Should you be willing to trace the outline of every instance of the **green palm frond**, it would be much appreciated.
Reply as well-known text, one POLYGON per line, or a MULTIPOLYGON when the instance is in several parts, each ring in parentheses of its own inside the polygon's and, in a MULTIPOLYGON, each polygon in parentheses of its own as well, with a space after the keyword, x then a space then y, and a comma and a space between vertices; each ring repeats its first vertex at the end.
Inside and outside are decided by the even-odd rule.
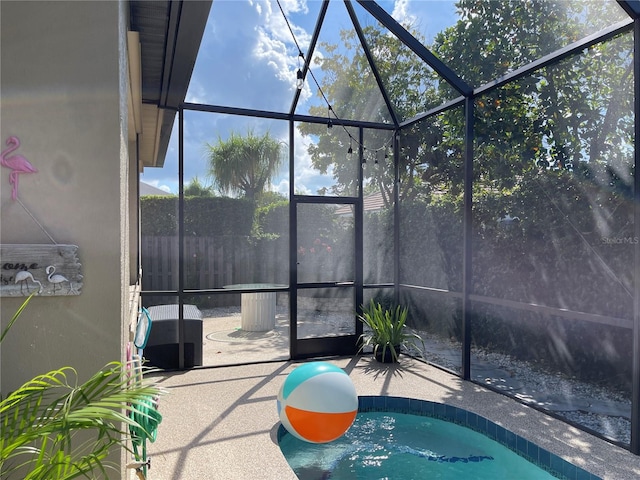
MULTIPOLYGON (((35 377, 0 401, 0 479, 47 480, 63 480, 81 478, 109 477, 107 471, 118 467, 108 459, 115 449, 122 447, 129 449, 143 438, 155 439, 155 429, 162 418, 156 409, 157 399, 165 390, 142 379, 139 362, 111 362, 83 383, 79 383, 76 370, 71 367, 64 367, 35 377)), ((30 296, 18 310, 2 333, 2 340, 29 302, 30 296)))
POLYGON ((21 314, 28 304, 33 297, 38 292, 34 292, 26 299, 12 317, 8 324, 2 332, 0 336, 0 344, 2 342, 12 326, 21 314))
POLYGON ((119 362, 112 362, 84 383, 77 385, 77 372, 72 367, 65 367, 34 378, 0 402, 0 470, 5 476, 27 467, 30 472, 24 479, 68 479, 86 476, 87 472, 104 471, 108 466, 105 461, 112 447, 126 444, 123 440, 128 434, 126 427, 138 429, 150 437, 154 433, 149 431, 148 422, 157 421, 157 416, 141 413, 136 406, 148 406, 149 400, 157 398, 162 392, 158 386, 132 381, 130 374, 133 365, 119 362), (87 432, 84 442, 77 439, 79 432, 87 432))

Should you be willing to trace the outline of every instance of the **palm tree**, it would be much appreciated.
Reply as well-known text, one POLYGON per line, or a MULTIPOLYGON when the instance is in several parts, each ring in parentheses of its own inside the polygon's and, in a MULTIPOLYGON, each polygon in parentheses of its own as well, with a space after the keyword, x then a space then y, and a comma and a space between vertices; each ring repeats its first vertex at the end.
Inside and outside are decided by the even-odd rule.
POLYGON ((254 135, 250 130, 247 135, 243 136, 232 133, 226 141, 219 137, 216 145, 206 144, 207 154, 210 164, 210 172, 214 179, 214 184, 223 194, 239 194, 254 202, 257 195, 263 192, 283 162, 283 143, 272 137, 268 132, 261 136, 254 135))

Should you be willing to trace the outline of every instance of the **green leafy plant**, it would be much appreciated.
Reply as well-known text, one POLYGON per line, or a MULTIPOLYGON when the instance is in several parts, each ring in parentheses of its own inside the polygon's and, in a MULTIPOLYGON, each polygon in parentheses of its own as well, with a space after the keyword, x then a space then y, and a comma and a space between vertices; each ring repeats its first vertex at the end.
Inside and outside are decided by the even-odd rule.
MULTIPOLYGON (((118 468, 108 457, 122 447, 135 454, 129 445, 136 445, 146 438, 155 438, 155 429, 161 417, 155 408, 149 408, 163 392, 158 386, 143 381, 139 362, 111 362, 85 382, 79 385, 76 370, 71 367, 64 367, 38 376, 28 381, 0 401, 0 476, 4 479, 19 478, 27 480, 63 480, 77 478, 109 477, 106 471, 118 468)), ((31 299, 30 296, 17 311, 3 332, 0 340, 4 339, 10 329, 31 299)))
POLYGON ((397 362, 402 348, 417 348, 416 340, 423 344, 422 338, 416 333, 409 330, 406 324, 408 309, 400 305, 393 308, 385 308, 372 299, 368 307, 363 307, 363 314, 357 316, 369 330, 364 332, 359 338, 360 352, 367 347, 372 347, 375 359, 385 360, 388 350, 391 362, 397 362))

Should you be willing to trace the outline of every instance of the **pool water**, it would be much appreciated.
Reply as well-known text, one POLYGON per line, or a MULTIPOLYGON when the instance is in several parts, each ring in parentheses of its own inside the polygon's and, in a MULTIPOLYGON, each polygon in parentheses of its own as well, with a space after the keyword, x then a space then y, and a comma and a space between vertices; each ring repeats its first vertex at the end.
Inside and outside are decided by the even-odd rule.
POLYGON ((338 440, 324 444, 314 444, 302 441, 287 433, 280 437, 280 449, 300 480, 384 479, 388 480, 435 479, 519 479, 550 479, 557 478, 504 446, 480 433, 459 425, 431 417, 392 412, 359 412, 350 430, 338 440))

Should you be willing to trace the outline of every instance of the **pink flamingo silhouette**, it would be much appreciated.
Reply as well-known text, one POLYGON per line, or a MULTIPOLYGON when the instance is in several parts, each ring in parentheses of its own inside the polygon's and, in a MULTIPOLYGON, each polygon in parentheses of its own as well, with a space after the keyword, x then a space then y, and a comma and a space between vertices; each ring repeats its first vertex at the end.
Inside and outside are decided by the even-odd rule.
POLYGON ((10 168, 12 170, 9 176, 9 181, 12 185, 12 200, 17 200, 19 175, 23 173, 36 173, 37 169, 31 165, 29 161, 23 156, 19 154, 8 156, 8 155, 16 150, 20 147, 20 142, 18 138, 14 136, 10 136, 6 141, 8 147, 0 153, 0 164, 4 167, 10 168))

